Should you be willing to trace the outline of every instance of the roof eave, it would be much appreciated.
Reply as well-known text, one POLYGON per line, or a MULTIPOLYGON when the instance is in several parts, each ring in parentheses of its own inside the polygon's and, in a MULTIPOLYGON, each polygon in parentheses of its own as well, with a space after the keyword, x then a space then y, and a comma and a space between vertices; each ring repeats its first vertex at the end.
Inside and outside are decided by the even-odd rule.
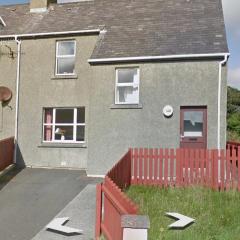
POLYGON ((224 58, 225 56, 229 57, 231 53, 227 52, 222 52, 224 53, 215 53, 191 54, 172 55, 152 56, 148 56, 128 57, 108 58, 100 58, 90 59, 87 61, 91 64, 104 63, 109 63, 120 62, 118 63, 127 62, 153 61, 162 60, 169 60, 188 59, 209 59, 224 58))

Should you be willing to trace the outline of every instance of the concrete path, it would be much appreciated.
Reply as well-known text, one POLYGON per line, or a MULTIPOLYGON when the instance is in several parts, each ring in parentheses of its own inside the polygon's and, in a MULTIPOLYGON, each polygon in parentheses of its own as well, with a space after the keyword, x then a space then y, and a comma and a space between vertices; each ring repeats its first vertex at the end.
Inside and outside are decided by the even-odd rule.
POLYGON ((30 240, 66 206, 73 199, 89 184, 93 184, 102 180, 98 179, 88 178, 84 171, 66 170, 31 169, 27 168, 22 170, 16 170, 12 171, 2 178, 0 178, 0 217, 1 221, 0 228, 0 240, 30 240))
POLYGON ((95 222, 95 199, 96 185, 88 185, 84 190, 65 207, 56 217, 62 218, 63 217, 68 217, 71 219, 65 225, 69 227, 83 230, 83 234, 78 235, 66 236, 55 232, 49 231, 44 228, 31 240, 68 240, 66 239, 73 240, 94 240, 95 222))

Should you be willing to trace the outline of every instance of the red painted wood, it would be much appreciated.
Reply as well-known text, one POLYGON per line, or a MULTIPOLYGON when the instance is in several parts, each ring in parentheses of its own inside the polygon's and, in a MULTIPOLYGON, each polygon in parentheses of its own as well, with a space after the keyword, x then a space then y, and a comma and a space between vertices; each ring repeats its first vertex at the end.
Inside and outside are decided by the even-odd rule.
POLYGON ((139 150, 139 175, 138 184, 142 184, 143 182, 143 150, 141 147, 139 150))
POLYGON ((139 161, 138 162, 139 158, 139 153, 137 148, 134 148, 133 155, 134 169, 133 184, 137 184, 138 179, 139 177, 138 173, 138 169, 139 161))
POLYGON ((184 186, 187 186, 189 183, 189 150, 187 149, 185 149, 184 154, 184 165, 185 169, 184 176, 184 186))
POLYGON ((154 176, 153 172, 154 174, 153 168, 154 164, 153 166, 153 149, 149 149, 149 179, 148 183, 151 185, 155 184, 154 183, 154 176))
POLYGON ((230 153, 230 149, 228 148, 226 152, 226 190, 229 190, 230 188, 230 164, 231 158, 230 153))
POLYGON ((218 168, 219 170, 218 165, 219 155, 218 150, 214 150, 214 165, 213 170, 214 168, 213 177, 213 188, 217 190, 218 188, 218 168))
POLYGON ((184 182, 184 177, 183 173, 184 167, 184 150, 182 149, 180 149, 180 167, 179 174, 180 180, 179 182, 180 186, 183 186, 184 182))
POLYGON ((176 186, 178 186, 178 188, 181 184, 181 174, 180 176, 181 168, 181 153, 180 151, 182 150, 178 149, 176 151, 176 186))
POLYGON ((0 171, 2 171, 6 168, 12 164, 13 164, 14 143, 14 139, 13 137, 1 140, 0 141, 0 171))
POLYGON ((169 183, 168 177, 169 167, 169 149, 165 149, 164 154, 164 186, 167 187, 169 183))
POLYGON ((206 186, 208 186, 209 188, 210 184, 210 175, 209 177, 210 171, 210 165, 211 157, 210 159, 211 153, 210 155, 210 150, 207 150, 206 153, 206 178, 205 176, 206 186))
POLYGON ((159 182, 160 186, 163 186, 163 170, 164 172, 163 163, 164 163, 163 158, 163 149, 159 149, 159 182))
POLYGON ((154 162, 154 185, 157 185, 159 181, 158 176, 159 178, 158 173, 158 163, 159 159, 158 150, 157 148, 155 149, 154 150, 154 156, 153 154, 154 162))
MULTIPOLYGON (((196 153, 197 149, 193 150, 194 149, 189 149, 189 157, 190 155, 189 162, 189 167, 190 171, 189 176, 190 176, 189 181, 190 184, 194 184, 194 180, 193 175, 194 177, 193 173, 194 175, 194 162, 196 165, 196 159, 194 153, 196 153)), ((195 177, 195 181, 197 181, 197 177, 195 177)))
POLYGON ((224 152, 226 151, 222 150, 220 152, 220 177, 221 181, 220 184, 221 190, 224 190, 225 188, 225 165, 224 167, 225 163, 225 157, 224 152))
POLYGON ((174 176, 175 178, 174 173, 174 161, 176 158, 174 153, 174 149, 170 149, 170 186, 174 186, 175 185, 174 176))
POLYGON ((237 152, 235 148, 232 150, 232 165, 231 163, 232 167, 232 188, 235 189, 236 187, 236 179, 237 181, 236 176, 236 168, 237 156, 237 152))
POLYGON ((148 149, 146 147, 144 150, 144 158, 143 156, 144 164, 144 179, 143 183, 144 185, 148 184, 148 162, 149 160, 148 155, 149 157, 148 153, 148 149))
POLYGON ((95 239, 98 240, 100 239, 101 233, 101 227, 102 211, 102 184, 97 184, 96 189, 96 215, 95 232, 95 239))
POLYGON ((206 173, 205 175, 206 171, 206 167, 205 169, 206 163, 206 153, 205 155, 206 151, 202 149, 200 151, 200 165, 201 171, 200 169, 201 173, 201 184, 204 185, 205 185, 206 181, 206 173))
POLYGON ((238 151, 237 149, 238 155, 237 160, 238 174, 237 180, 238 186, 238 191, 240 191, 240 146, 238 146, 238 151))

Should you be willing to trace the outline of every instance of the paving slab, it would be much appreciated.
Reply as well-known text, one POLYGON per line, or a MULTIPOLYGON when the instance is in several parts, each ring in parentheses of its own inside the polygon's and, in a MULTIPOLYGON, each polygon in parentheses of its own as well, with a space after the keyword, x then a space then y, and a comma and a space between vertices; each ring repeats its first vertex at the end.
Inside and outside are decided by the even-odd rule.
POLYGON ((85 189, 78 194, 63 210, 52 219, 59 218, 69 217, 69 221, 64 225, 69 227, 83 230, 83 234, 79 234, 73 235, 68 236, 57 232, 47 230, 45 227, 31 240, 94 240, 95 222, 95 214, 96 184, 90 184, 85 187, 85 189))
POLYGON ((1 221, 0 228, 0 240, 30 240, 49 222, 73 199, 89 184, 101 181, 101 179, 87 178, 85 171, 76 170, 54 169, 35 169, 27 168, 25 169, 16 169, 8 173, 0 178, 0 217, 1 221))

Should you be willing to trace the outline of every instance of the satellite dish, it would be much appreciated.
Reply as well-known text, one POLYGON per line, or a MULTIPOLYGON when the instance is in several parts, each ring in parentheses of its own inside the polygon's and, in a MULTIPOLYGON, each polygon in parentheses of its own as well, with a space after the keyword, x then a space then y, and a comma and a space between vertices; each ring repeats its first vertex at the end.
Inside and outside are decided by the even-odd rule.
POLYGON ((0 102, 6 102, 10 100, 12 96, 12 93, 10 89, 6 87, 0 86, 0 102))

